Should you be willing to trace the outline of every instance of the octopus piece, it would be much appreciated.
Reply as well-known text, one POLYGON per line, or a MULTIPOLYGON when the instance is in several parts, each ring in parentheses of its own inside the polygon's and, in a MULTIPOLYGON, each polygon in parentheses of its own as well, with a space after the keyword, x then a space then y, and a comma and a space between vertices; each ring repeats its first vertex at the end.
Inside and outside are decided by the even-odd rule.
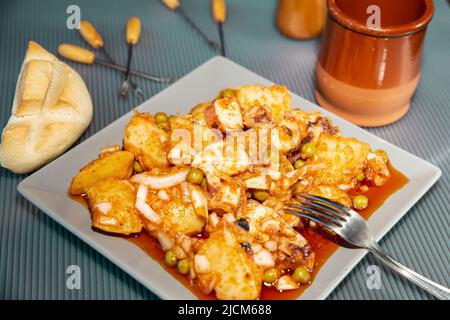
POLYGON ((282 269, 293 269, 300 265, 305 265, 312 268, 314 264, 314 254, 310 254, 310 250, 308 250, 309 244, 305 238, 297 231, 290 226, 279 214, 272 209, 253 200, 249 200, 247 204, 240 209, 237 215, 237 225, 250 234, 254 240, 251 247, 258 258, 255 263, 264 268, 272 266, 276 264, 282 269), (270 252, 270 250, 262 249, 262 246, 272 248, 277 248, 276 252, 270 252), (308 254, 303 253, 308 252, 308 254))
POLYGON ((247 109, 257 106, 263 106, 267 111, 266 116, 270 118, 275 123, 281 122, 285 115, 291 108, 291 97, 286 87, 274 85, 268 87, 260 85, 247 85, 232 89, 235 97, 237 101, 245 113, 247 109))
POLYGON ((213 176, 219 174, 231 176, 247 170, 250 165, 250 159, 243 146, 232 143, 227 144, 228 140, 226 139, 220 142, 209 145, 200 152, 196 154, 192 163, 193 166, 202 169, 204 172, 213 176))
POLYGON ((244 189, 239 184, 235 183, 222 182, 214 195, 210 200, 208 206, 211 211, 217 212, 221 214, 229 212, 235 213, 241 204, 242 205, 247 199, 246 194, 244 189))
POLYGON ((232 99, 225 98, 215 100, 205 111, 204 114, 207 125, 212 128, 219 128, 223 132, 238 130, 243 128, 243 121, 240 107, 236 101, 232 99))

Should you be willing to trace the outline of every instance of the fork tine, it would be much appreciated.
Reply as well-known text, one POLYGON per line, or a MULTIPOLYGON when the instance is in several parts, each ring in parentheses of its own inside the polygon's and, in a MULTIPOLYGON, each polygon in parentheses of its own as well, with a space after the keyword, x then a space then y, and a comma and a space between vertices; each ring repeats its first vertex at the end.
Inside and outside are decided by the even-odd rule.
POLYGON ((317 201, 328 206, 332 207, 336 209, 339 209, 344 212, 347 216, 350 215, 350 209, 345 206, 339 203, 334 202, 326 198, 319 196, 315 196, 307 194, 299 194, 297 195, 308 200, 317 201))
POLYGON ((333 231, 335 231, 336 227, 336 225, 330 223, 324 220, 320 219, 313 215, 305 213, 300 211, 289 209, 284 209, 287 211, 298 216, 303 217, 310 220, 315 222, 321 225, 330 229, 333 231))
POLYGON ((340 227, 342 227, 342 221, 331 215, 326 212, 324 212, 317 210, 316 209, 300 205, 295 204, 291 204, 289 203, 288 205, 289 207, 308 212, 323 219, 325 219, 334 224, 340 227))
POLYGON ((302 204, 305 204, 311 206, 311 207, 321 209, 319 210, 324 211, 327 213, 335 215, 339 219, 343 221, 346 221, 349 217, 348 215, 338 210, 334 207, 323 205, 319 202, 313 201, 301 201, 302 204))

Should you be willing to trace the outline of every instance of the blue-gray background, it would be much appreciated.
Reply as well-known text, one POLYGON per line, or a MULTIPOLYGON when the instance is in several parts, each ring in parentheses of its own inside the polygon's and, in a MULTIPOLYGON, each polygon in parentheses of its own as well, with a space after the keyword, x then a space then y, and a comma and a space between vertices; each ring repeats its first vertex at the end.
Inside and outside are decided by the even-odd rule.
MULTIPOLYGON (((9 117, 16 81, 28 41, 33 39, 54 53, 59 43, 67 42, 87 47, 77 32, 66 28, 66 7, 71 4, 79 4, 83 19, 90 20, 104 37, 107 48, 120 63, 125 64, 127 51, 124 41, 124 24, 131 15, 139 16, 143 23, 142 38, 135 51, 133 65, 137 69, 159 74, 181 77, 216 54, 201 39, 178 15, 170 11, 157 0, 102 1, 82 0, 36 1, 10 1, 0 0, 0 127, 4 128, 9 117)), ((421 82, 409 112, 402 120, 392 125, 368 130, 412 153, 433 163, 443 170, 442 178, 383 239, 380 244, 402 262, 428 277, 445 285, 450 286, 449 206, 450 74, 450 9, 446 2, 440 0, 436 2, 436 13, 427 35, 421 82)), ((157 297, 98 253, 37 209, 17 193, 16 186, 24 177, 0 168, 0 299, 156 299, 157 297), (72 264, 80 266, 82 274, 81 290, 66 290, 66 268, 72 264)), ((314 102, 314 64, 320 39, 301 42, 289 40, 281 36, 274 27, 275 0, 228 0, 228 20, 225 27, 226 43, 229 58, 275 82, 286 85, 294 92, 314 102)), ((127 99, 119 98, 117 91, 122 81, 121 74, 101 67, 71 64, 80 72, 90 90, 94 104, 94 116, 91 124, 80 140, 85 140, 138 104, 131 96, 127 99)), ((430 299, 428 295, 386 269, 381 269, 382 290, 367 290, 366 283, 368 266, 378 262, 368 255, 331 294, 329 299, 430 299)), ((211 38, 217 38, 217 30, 211 18, 209 0, 184 0, 183 7, 211 38)), ((164 89, 165 85, 137 79, 149 97, 164 89)))

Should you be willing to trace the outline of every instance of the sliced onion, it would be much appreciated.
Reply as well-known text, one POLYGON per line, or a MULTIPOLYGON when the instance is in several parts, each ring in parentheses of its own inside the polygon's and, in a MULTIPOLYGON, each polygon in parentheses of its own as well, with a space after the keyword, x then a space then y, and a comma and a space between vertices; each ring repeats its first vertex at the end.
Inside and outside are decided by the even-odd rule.
POLYGON ((295 174, 299 172, 299 170, 294 170, 290 171, 286 173, 285 174, 286 177, 288 178, 292 178, 295 174))
POLYGON ((254 262, 256 265, 269 268, 275 266, 275 262, 271 253, 268 251, 264 249, 263 249, 253 256, 254 262))
POLYGON ((375 159, 376 158, 376 154, 371 152, 369 154, 368 152, 367 159, 368 160, 375 159))
POLYGON ((274 233, 280 230, 280 222, 276 220, 272 219, 268 218, 270 219, 264 219, 264 220, 261 224, 261 231, 265 233, 274 233))
POLYGON ((271 240, 264 242, 264 246, 269 252, 273 252, 277 251, 278 247, 276 241, 272 240, 271 240))
POLYGON ((214 211, 213 213, 209 215, 209 223, 213 228, 217 226, 219 222, 219 219, 216 213, 214 211))
POLYGON ((100 211, 100 212, 104 214, 108 213, 111 210, 112 206, 111 202, 99 202, 94 205, 94 209, 96 209, 100 211))
POLYGON ((252 250, 255 254, 259 252, 263 249, 261 245, 259 243, 255 243, 251 245, 252 250))
POLYGON ((302 247, 306 245, 308 243, 307 241, 300 233, 296 232, 294 239, 295 246, 296 245, 302 247))
POLYGON ((189 184, 188 182, 184 182, 180 184, 181 192, 181 199, 185 202, 192 202, 191 200, 191 196, 189 190, 189 184))
POLYGON ((310 182, 306 179, 302 179, 301 181, 300 179, 300 184, 304 186, 307 186, 309 183, 310 182))
POLYGON ((189 276, 189 277, 191 280, 196 278, 197 274, 196 276, 195 268, 192 261, 190 261, 189 276))
POLYGON ((345 191, 350 189, 351 187, 350 185, 346 184, 341 184, 337 186, 339 187, 338 188, 341 190, 345 191))
POLYGON ((280 277, 275 285, 275 287, 278 291, 285 290, 293 290, 298 288, 299 286, 292 278, 292 277, 288 275, 283 275, 285 276, 280 277))
POLYGON ((276 170, 271 169, 270 168, 267 172, 269 176, 270 176, 272 180, 279 180, 281 177, 281 172, 276 170))
POLYGON ((299 233, 292 228, 286 225, 284 225, 281 230, 281 233, 286 236, 289 237, 297 237, 295 236, 299 233))
POLYGON ((183 170, 173 173, 161 176, 154 176, 147 172, 135 175, 129 180, 132 182, 142 184, 148 186, 153 189, 163 189, 175 186, 180 184, 185 181, 188 173, 190 169, 183 169, 183 170))
POLYGON ((148 189, 147 186, 143 185, 139 185, 136 197, 139 200, 146 201, 148 189))
POLYGON ((224 215, 223 216, 223 217, 225 220, 226 221, 229 223, 234 223, 236 220, 235 216, 233 214, 229 213, 228 213, 224 215))
POLYGON ((278 250, 290 256, 291 255, 291 251, 289 247, 290 243, 288 239, 284 237, 283 237, 279 239, 278 243, 278 250))
POLYGON ((227 185, 223 184, 221 190, 222 194, 221 198, 222 202, 229 204, 236 207, 240 204, 239 203, 241 196, 242 189, 238 186, 227 185))
POLYGON ((172 249, 176 256, 178 260, 186 258, 187 256, 183 249, 178 245, 174 245, 172 249))
POLYGON ((197 215, 204 217, 206 219, 208 219, 208 201, 204 193, 200 188, 200 187, 189 184, 188 188, 190 193, 191 200, 195 211, 197 215))
POLYGON ((165 201, 169 200, 169 197, 166 191, 165 190, 162 190, 158 191, 157 195, 160 200, 164 200, 165 201))
POLYGON ((158 231, 157 234, 157 238, 163 250, 166 251, 170 249, 174 246, 174 242, 173 241, 166 232, 162 231, 158 231))
POLYGON ((259 189, 264 190, 268 190, 269 188, 269 183, 270 181, 268 180, 266 175, 262 175, 260 176, 256 176, 245 180, 245 186, 248 188, 259 189))
POLYGON ((211 266, 209 261, 206 256, 198 254, 194 256, 194 261, 195 271, 200 274, 205 273, 210 273, 211 271, 211 266))
POLYGON ((181 244, 181 246, 184 251, 189 254, 191 251, 192 246, 192 242, 190 238, 186 236, 182 239, 181 244))
POLYGON ((161 219, 159 216, 146 202, 139 199, 137 199, 135 206, 137 210, 141 213, 149 220, 154 223, 158 223, 162 220, 161 219))
POLYGON ((118 224, 117 219, 115 217, 101 216, 99 220, 99 224, 103 225, 107 225, 114 226, 118 224))

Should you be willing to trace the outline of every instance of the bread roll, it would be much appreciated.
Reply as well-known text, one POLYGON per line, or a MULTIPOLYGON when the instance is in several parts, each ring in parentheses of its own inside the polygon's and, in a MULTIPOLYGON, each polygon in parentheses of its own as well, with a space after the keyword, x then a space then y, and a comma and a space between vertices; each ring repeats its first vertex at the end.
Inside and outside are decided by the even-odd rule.
POLYGON ((58 156, 70 147, 88 126, 92 117, 92 101, 84 82, 78 73, 36 43, 31 41, 27 50, 18 79, 10 118, 2 133, 2 141, 0 147, 0 163, 2 167, 7 168, 16 173, 26 173, 34 170, 42 166, 58 156))

